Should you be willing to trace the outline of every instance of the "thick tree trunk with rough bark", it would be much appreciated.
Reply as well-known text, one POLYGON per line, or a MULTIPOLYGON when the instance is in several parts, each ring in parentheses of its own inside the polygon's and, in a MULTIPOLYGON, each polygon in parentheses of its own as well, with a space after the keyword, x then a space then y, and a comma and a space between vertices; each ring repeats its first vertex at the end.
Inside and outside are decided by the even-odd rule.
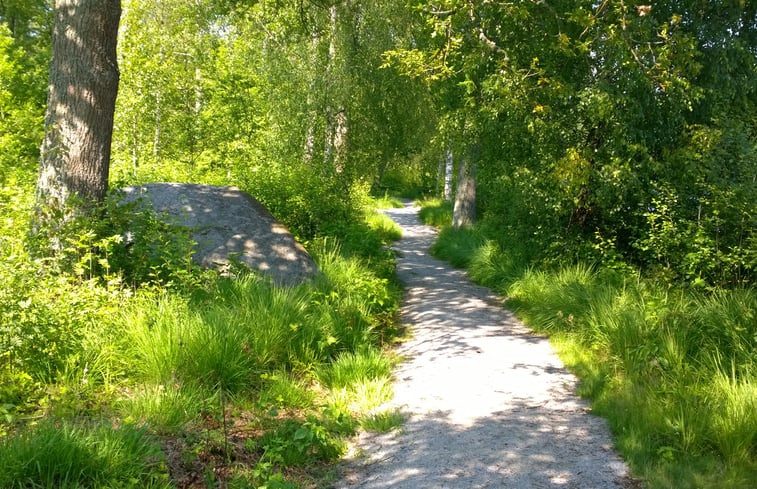
POLYGON ((476 193, 475 166, 470 158, 465 158, 461 161, 459 172, 453 212, 453 227, 456 229, 471 226, 475 223, 476 211, 476 193))
POLYGON ((111 150, 114 111, 119 79, 116 55, 116 47, 121 8, 120 0, 55 0, 55 20, 44 140, 41 151, 41 160, 37 191, 38 205, 43 208, 62 210, 72 196, 77 196, 85 206, 101 201, 106 194, 111 150))

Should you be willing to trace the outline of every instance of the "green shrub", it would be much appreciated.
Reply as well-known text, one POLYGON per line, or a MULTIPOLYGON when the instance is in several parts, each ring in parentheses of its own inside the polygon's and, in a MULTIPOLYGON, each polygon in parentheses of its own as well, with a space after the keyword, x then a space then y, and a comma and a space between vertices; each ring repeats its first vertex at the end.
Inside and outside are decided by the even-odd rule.
POLYGON ((345 452, 345 444, 329 433, 324 425, 311 415, 304 423, 293 420, 288 420, 278 426, 273 430, 265 433, 258 445, 264 450, 262 460, 275 464, 292 465, 303 465, 332 460, 336 459, 345 452))

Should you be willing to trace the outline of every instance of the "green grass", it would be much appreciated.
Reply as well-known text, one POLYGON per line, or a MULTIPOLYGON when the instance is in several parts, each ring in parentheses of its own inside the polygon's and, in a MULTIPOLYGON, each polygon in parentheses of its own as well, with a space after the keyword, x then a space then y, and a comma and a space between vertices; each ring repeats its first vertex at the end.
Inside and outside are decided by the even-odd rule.
POLYGON ((382 196, 372 197, 372 207, 379 209, 402 208, 404 207, 404 203, 398 198, 386 192, 382 196))
POLYGON ((369 414, 360 419, 360 424, 363 429, 374 432, 387 432, 395 429, 401 426, 405 422, 405 418, 398 410, 388 410, 380 412, 369 414))
POLYGON ((450 226, 452 222, 453 212, 453 206, 452 202, 436 198, 426 198, 417 203, 422 207, 419 213, 419 217, 422 222, 429 225, 440 227, 450 226))
POLYGON ((449 262, 455 267, 462 268, 469 266, 477 250, 485 243, 485 238, 474 228, 465 228, 457 230, 450 227, 446 227, 441 230, 437 240, 432 246, 430 250, 436 257, 449 262))
POLYGON ((127 396, 121 398, 114 406, 123 418, 125 422, 141 426, 149 426, 151 430, 161 435, 174 435, 179 434, 188 429, 192 423, 197 421, 208 396, 200 390, 194 389, 188 386, 157 384, 149 384, 129 392, 127 396))
POLYGON ((393 361, 381 352, 372 348, 354 352, 343 352, 318 372, 319 380, 329 388, 339 388, 351 386, 382 378, 388 377, 392 371, 393 361))
POLYGON ((571 362, 580 355, 569 355, 566 362, 585 378, 591 387, 583 390, 595 400, 595 410, 611 420, 619 447, 635 469, 657 487, 655 481, 673 481, 679 487, 752 487, 757 473, 757 417, 754 369, 757 341, 752 313, 757 309, 757 297, 753 292, 738 290, 707 296, 678 292, 645 281, 630 281, 619 288, 588 267, 570 266, 551 272, 530 271, 509 286, 510 305, 537 331, 566 334, 572 341, 571 349, 591 351, 601 366, 598 373, 571 362), (751 472, 749 483, 743 478, 751 472))
POLYGON ((754 289, 716 290, 705 293, 678 288, 635 276, 580 263, 540 268, 528 265, 528 253, 518 243, 512 244, 484 224, 470 230, 443 229, 433 250, 436 256, 467 268, 471 277, 508 297, 508 305, 534 330, 549 334, 565 363, 582 379, 578 392, 592 400, 594 412, 608 418, 617 446, 636 474, 652 488, 688 488, 711 487, 746 488, 757 487, 757 313, 757 294, 754 289))
POLYGON ((95 487, 153 488, 171 488, 160 448, 144 431, 127 426, 115 429, 111 426, 102 425, 87 427, 74 425, 68 422, 47 422, 41 425, 20 432, 17 436, 0 440, 0 458, 3 462, 0 472, 0 487, 6 488, 53 487, 63 489, 75 489, 95 487))
MULTIPOLYGON (((307 245, 323 273, 311 283, 282 289, 251 273, 228 277, 182 270, 166 283, 154 282, 131 289, 116 279, 84 278, 61 275, 21 254, 23 236, 11 234, 0 243, 0 275, 9 287, 0 291, 0 313, 16 322, 3 323, 0 357, 0 487, 174 487, 184 475, 218 487, 293 487, 315 485, 344 449, 345 439, 392 394, 389 376, 394 361, 384 350, 397 334, 397 312, 401 290, 394 276, 394 256, 385 246, 401 236, 398 228, 384 215, 365 210, 363 221, 338 223, 333 236, 316 238, 307 245)), ((376 418, 375 424, 390 422, 376 418)))
POLYGON ((306 409, 316 404, 316 394, 309 388, 309 384, 305 379, 286 371, 279 371, 270 374, 262 375, 263 383, 257 394, 257 401, 263 406, 268 406, 299 409, 306 409))
POLYGON ((386 215, 378 212, 375 212, 366 214, 366 221, 371 230, 375 233, 385 242, 389 242, 399 240, 402 236, 402 230, 393 220, 386 215))

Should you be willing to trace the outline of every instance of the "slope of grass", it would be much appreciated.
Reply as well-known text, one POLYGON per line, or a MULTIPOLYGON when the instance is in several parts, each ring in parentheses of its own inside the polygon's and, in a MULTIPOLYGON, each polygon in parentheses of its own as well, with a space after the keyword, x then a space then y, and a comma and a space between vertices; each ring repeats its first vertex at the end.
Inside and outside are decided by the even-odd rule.
POLYGON ((385 351, 394 339, 400 290, 394 278, 394 257, 384 246, 400 236, 399 230, 384 216, 366 210, 363 221, 339 223, 331 237, 315 239, 308 245, 323 274, 310 283, 281 289, 251 272, 228 277, 186 268, 184 260, 159 265, 161 274, 137 287, 127 287, 119 275, 107 273, 108 244, 95 243, 96 236, 75 230, 64 254, 82 273, 63 274, 44 260, 34 259, 26 250, 24 224, 29 222, 30 200, 5 188, 0 203, 14 209, 9 220, 0 223, 0 276, 7 286, 0 294, 0 487, 141 487, 293 487, 318 485, 330 476, 330 464, 344 451, 344 440, 364 421, 367 426, 386 427, 397 420, 388 416, 367 421, 391 393, 389 377, 393 360, 385 351))

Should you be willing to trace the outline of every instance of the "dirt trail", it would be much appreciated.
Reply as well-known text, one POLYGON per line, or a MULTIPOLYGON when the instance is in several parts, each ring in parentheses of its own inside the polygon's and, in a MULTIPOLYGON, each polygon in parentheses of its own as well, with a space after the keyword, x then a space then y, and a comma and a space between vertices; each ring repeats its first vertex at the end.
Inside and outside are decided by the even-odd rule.
POLYGON ((394 246, 400 254, 397 271, 407 290, 402 309, 403 322, 409 326, 412 338, 398 349, 406 359, 396 371, 395 398, 392 403, 408 417, 402 428, 386 434, 361 434, 345 464, 344 476, 334 487, 374 489, 393 488, 623 488, 628 469, 611 448, 611 440, 604 420, 590 414, 586 403, 574 394, 576 379, 563 366, 546 339, 533 335, 508 311, 499 306, 502 301, 489 290, 471 283, 465 273, 431 257, 427 251, 436 236, 433 229, 418 222, 416 208, 410 206, 385 212, 403 227, 403 239, 394 246))

